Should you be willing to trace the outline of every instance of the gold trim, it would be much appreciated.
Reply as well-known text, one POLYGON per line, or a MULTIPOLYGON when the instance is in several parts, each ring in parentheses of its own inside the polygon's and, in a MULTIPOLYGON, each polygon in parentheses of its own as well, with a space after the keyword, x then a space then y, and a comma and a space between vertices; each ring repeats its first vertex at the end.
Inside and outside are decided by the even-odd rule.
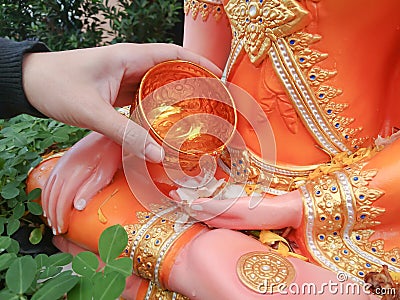
POLYGON ((237 274, 241 282, 252 291, 262 294, 270 293, 274 293, 282 291, 286 288, 293 282, 296 275, 295 269, 291 262, 287 259, 274 252, 265 252, 258 251, 247 253, 241 256, 237 263, 237 274))
POLYGON ((184 0, 184 12, 187 16, 191 10, 192 14, 192 19, 196 20, 199 13, 200 13, 202 21, 206 22, 211 14, 214 17, 216 21, 220 20, 222 16, 224 11, 222 2, 218 0, 184 0))
POLYGON ((150 282, 147 290, 146 295, 144 300, 189 300, 189 298, 178 293, 167 290, 165 290, 159 287, 152 282, 150 282))
POLYGON ((301 187, 305 207, 306 237, 308 250, 315 260, 324 266, 334 271, 344 271, 348 273, 360 282, 368 272, 381 270, 382 265, 388 265, 390 269, 396 272, 400 270, 400 249, 396 247, 388 251, 384 251, 384 239, 370 240, 374 232, 374 227, 379 224, 377 217, 385 213, 385 209, 373 206, 373 203, 382 196, 385 192, 367 186, 376 174, 377 170, 363 170, 367 162, 358 162, 339 171, 334 168, 326 174, 322 174, 318 177, 308 181, 306 185, 301 187))
POLYGON ((162 285, 159 281, 159 275, 165 258, 169 250, 177 239, 188 229, 195 223, 188 222, 176 227, 176 222, 181 218, 182 213, 171 208, 162 210, 156 214, 149 212, 137 212, 136 215, 138 220, 138 224, 125 225, 124 228, 128 235, 128 243, 123 253, 124 257, 129 255, 133 262, 133 270, 135 274, 141 277, 152 281, 158 285, 162 285))

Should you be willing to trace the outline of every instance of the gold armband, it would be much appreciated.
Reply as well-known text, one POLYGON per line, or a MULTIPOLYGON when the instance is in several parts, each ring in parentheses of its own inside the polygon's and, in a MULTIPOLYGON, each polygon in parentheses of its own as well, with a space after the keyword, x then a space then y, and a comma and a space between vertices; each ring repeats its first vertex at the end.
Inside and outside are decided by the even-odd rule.
POLYGON ((175 292, 164 290, 159 287, 152 282, 150 282, 145 296, 144 300, 188 300, 189 298, 175 292))
POLYGON ((133 269, 135 274, 141 277, 149 280, 155 283, 158 287, 164 288, 160 279, 161 268, 163 267, 164 259, 176 240, 191 227, 194 225, 194 222, 179 222, 179 220, 184 214, 172 208, 161 210, 156 213, 146 212, 137 212, 138 224, 123 226, 128 234, 128 244, 125 250, 125 256, 129 255, 133 262, 133 269))
POLYGON ((366 162, 359 162, 308 181, 306 185, 300 187, 303 197, 305 208, 305 238, 308 250, 316 262, 323 266, 336 272, 346 272, 353 280, 362 284, 364 276, 369 272, 381 270, 382 265, 388 265, 391 270, 396 271, 400 270, 400 249, 396 248, 388 251, 384 250, 384 241, 380 239, 373 239, 374 227, 380 223, 378 217, 385 213, 385 209, 375 206, 374 202, 382 196, 384 192, 367 186, 377 172, 376 170, 363 170, 366 162))

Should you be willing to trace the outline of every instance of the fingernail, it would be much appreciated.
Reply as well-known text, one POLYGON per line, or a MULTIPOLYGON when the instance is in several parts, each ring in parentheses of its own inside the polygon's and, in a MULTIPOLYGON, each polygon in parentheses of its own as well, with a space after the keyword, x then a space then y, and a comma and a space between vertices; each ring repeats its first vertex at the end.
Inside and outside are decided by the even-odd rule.
POLYGON ((46 213, 43 209, 43 216, 46 217, 46 213))
POLYGON ((58 226, 58 232, 61 233, 61 226, 58 226))
POLYGON ((85 199, 79 199, 74 205, 74 207, 78 210, 83 210, 86 206, 87 203, 85 199))
POLYGON ((49 219, 47 219, 47 224, 48 222, 49 227, 51 227, 51 220, 49 219))
POLYGON ((195 204, 190 207, 192 210, 198 211, 202 211, 203 209, 203 207, 202 206, 198 204, 195 204))
POLYGON ((53 235, 57 235, 56 229, 54 228, 52 229, 53 235))
POLYGON ((164 151, 162 147, 158 145, 152 144, 154 143, 150 143, 146 145, 145 150, 145 155, 146 159, 152 162, 157 163, 158 163, 162 161, 164 157, 164 151))

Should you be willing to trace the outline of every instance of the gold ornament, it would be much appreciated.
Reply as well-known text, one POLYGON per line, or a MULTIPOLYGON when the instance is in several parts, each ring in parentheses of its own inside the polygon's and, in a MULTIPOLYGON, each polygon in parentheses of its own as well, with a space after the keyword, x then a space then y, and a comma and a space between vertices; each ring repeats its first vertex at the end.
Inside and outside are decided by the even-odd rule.
POLYGON ((147 292, 145 296, 144 300, 188 300, 190 299, 180 294, 170 291, 161 289, 161 288, 156 285, 152 282, 150 282, 148 288, 147 292))
POLYGON ((190 11, 192 12, 192 16, 194 20, 196 19, 199 13, 200 13, 201 17, 204 22, 208 20, 210 14, 214 17, 217 22, 221 19, 223 12, 223 5, 221 1, 217 0, 184 0, 184 12, 187 16, 190 11))
POLYGON ((195 224, 192 222, 177 225, 176 221, 182 216, 182 213, 178 212, 172 208, 168 209, 160 210, 156 214, 149 212, 136 212, 138 223, 124 226, 128 236, 128 244, 124 252, 125 256, 129 255, 133 262, 133 269, 135 274, 143 278, 153 281, 156 285, 161 286, 159 280, 159 276, 165 256, 175 241, 188 229, 195 224))
POLYGON ((247 253, 241 256, 237 264, 237 273, 240 280, 244 285, 253 291, 261 294, 272 293, 282 291, 287 288, 289 284, 293 282, 295 277, 295 270, 290 261, 274 252, 265 252, 258 251, 247 253))
POLYGON ((315 260, 323 266, 337 272, 345 271, 356 281, 362 283, 364 277, 368 272, 381 270, 382 265, 388 265, 389 269, 396 272, 400 272, 400 248, 395 248, 385 252, 383 240, 369 240, 374 232, 373 227, 379 224, 377 217, 383 214, 386 210, 373 206, 374 202, 384 194, 382 191, 368 187, 368 183, 376 174, 377 170, 363 170, 366 162, 359 162, 346 167, 341 171, 336 171, 323 175, 308 181, 306 185, 300 187, 305 205, 306 230, 305 231, 308 250, 315 260))

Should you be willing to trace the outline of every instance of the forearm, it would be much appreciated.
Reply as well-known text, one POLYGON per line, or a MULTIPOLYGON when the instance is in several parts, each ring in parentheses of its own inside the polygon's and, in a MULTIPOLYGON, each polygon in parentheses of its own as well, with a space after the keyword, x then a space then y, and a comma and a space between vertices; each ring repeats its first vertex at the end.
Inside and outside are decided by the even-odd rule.
POLYGON ((45 116, 35 109, 28 101, 23 88, 23 79, 22 75, 24 54, 34 52, 43 52, 48 51, 48 48, 43 44, 37 41, 30 41, 16 42, 6 39, 0 38, 0 118, 9 118, 22 113, 25 113, 36 116, 43 117, 45 116))

